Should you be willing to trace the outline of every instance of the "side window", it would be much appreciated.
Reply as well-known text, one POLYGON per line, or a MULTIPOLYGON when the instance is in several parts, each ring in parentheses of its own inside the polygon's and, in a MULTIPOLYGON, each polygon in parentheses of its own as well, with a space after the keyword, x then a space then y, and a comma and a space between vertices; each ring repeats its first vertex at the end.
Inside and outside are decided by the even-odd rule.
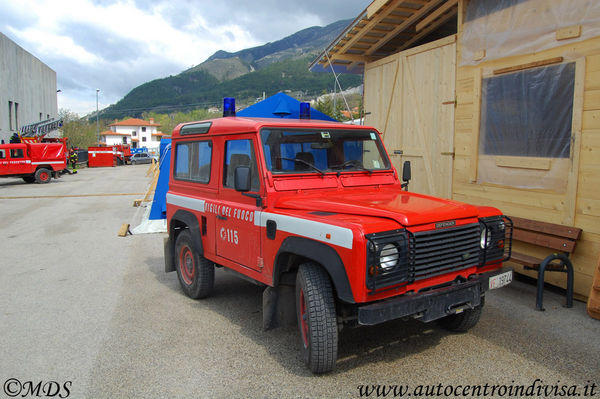
POLYGON ((205 184, 210 182, 212 151, 212 141, 195 141, 191 142, 177 143, 175 151, 175 165, 174 178, 180 180, 186 180, 205 184))
POLYGON ((224 178, 223 187, 234 188, 234 179, 235 169, 240 166, 248 166, 251 170, 251 191, 259 191, 260 187, 256 158, 255 157, 252 140, 248 139, 242 140, 231 140, 226 142, 225 147, 224 178))
POLYGON ((11 158, 23 158, 24 156, 23 149, 12 149, 11 148, 10 153, 11 158))
POLYGON ((6 154, 4 149, 0 149, 0 159, 4 159, 6 158, 6 154))

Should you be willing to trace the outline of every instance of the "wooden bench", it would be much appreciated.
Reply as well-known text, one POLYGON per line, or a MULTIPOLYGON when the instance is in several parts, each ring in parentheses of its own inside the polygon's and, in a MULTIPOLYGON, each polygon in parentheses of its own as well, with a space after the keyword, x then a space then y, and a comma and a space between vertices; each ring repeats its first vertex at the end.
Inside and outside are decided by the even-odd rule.
POLYGON ((513 224, 513 240, 535 245, 559 252, 553 252, 543 259, 512 251, 510 261, 523 265, 525 269, 538 271, 536 310, 544 311, 543 303, 544 275, 546 271, 567 273, 566 307, 571 308, 573 304, 573 267, 569 257, 575 250, 576 244, 581 235, 582 230, 578 228, 543 222, 516 217, 509 217, 513 224))

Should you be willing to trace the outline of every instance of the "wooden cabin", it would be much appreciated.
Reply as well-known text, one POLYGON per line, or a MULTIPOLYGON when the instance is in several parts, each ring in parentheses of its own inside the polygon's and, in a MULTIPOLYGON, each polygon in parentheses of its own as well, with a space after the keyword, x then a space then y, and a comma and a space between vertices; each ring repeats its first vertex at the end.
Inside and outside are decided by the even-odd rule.
MULTIPOLYGON (((477 204, 496 206, 508 215, 582 228, 583 232, 573 256, 576 297, 585 298, 589 293, 600 252, 600 1, 594 0, 374 0, 311 65, 311 70, 363 73, 365 122, 381 131, 395 167, 400 171, 403 161, 411 160, 413 173, 410 190, 477 204)), ((563 273, 546 273, 546 282, 564 287, 566 278, 563 273)), ((544 257, 548 251, 516 243, 518 251, 544 257)), ((517 265, 513 265, 517 271, 536 276, 517 265)))

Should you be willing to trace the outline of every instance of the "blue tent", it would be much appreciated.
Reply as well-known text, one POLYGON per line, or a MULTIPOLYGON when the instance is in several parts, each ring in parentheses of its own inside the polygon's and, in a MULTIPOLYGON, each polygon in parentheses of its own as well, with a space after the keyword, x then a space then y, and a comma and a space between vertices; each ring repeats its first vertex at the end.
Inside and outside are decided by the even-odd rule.
POLYGON ((159 172, 159 176, 156 187, 152 205, 149 216, 150 220, 166 219, 166 196, 169 184, 171 148, 171 139, 162 139, 160 145, 159 172))
MULTIPOLYGON (((292 97, 280 92, 260 102, 246 108, 236 113, 236 116, 243 117, 283 118, 299 119, 300 103, 301 102, 292 97)), ((336 120, 321 112, 311 107, 310 110, 310 118, 313 119, 331 121, 336 121, 336 120)))

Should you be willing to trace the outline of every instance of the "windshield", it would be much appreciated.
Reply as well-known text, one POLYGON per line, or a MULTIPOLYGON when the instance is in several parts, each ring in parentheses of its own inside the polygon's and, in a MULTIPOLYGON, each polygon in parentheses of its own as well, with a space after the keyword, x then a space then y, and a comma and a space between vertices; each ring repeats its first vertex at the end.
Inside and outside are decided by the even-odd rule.
POLYGON ((379 136, 375 131, 365 130, 320 129, 292 130, 270 128, 261 130, 261 139, 267 167, 273 174, 296 173, 317 173, 385 170, 390 168, 389 160, 380 141, 379 136))

